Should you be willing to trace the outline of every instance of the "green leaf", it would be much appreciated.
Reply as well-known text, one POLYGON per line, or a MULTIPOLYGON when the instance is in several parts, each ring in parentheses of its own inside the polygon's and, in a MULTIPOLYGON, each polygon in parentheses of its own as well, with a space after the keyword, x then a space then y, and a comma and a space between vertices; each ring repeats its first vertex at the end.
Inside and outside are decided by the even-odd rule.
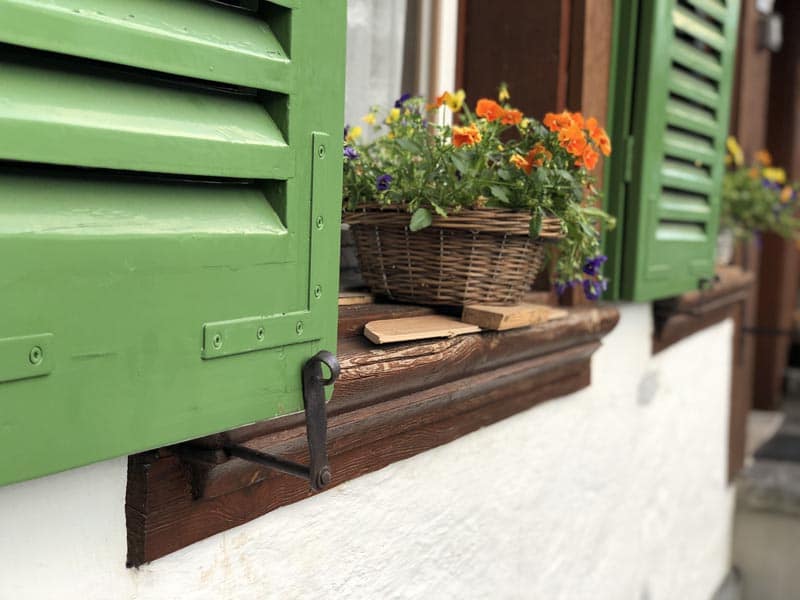
POLYGON ((443 217, 447 217, 449 215, 448 214, 444 208, 436 202, 434 201, 430 201, 431 204, 437 214, 443 217))
POLYGON ((425 208, 418 208, 412 215, 409 228, 412 232, 415 232, 430 226, 432 222, 432 216, 429 210, 425 208))
POLYGON ((540 210, 535 210, 531 217, 529 228, 529 235, 532 240, 538 238, 541 231, 543 217, 540 210))
POLYGON ((450 157, 452 163, 458 171, 460 171, 462 175, 468 172, 470 169, 469 163, 458 153, 453 153, 450 157))
POLYGON ((489 188, 493 196, 499 200, 504 202, 508 202, 509 200, 508 192, 504 187, 496 185, 490 185, 489 188))

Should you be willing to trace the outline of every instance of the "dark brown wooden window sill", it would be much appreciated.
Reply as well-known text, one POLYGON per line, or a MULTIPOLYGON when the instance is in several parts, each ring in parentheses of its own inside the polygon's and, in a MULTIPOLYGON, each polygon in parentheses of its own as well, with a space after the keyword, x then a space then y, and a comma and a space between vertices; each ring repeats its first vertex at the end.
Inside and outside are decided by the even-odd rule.
POLYGON ((653 350, 654 354, 691 335, 728 318, 737 318, 753 284, 753 274, 735 266, 719 267, 717 273, 719 279, 709 290, 688 292, 679 297, 654 303, 655 330, 653 337, 653 350))
MULTIPOLYGON (((361 336, 363 325, 370 320, 427 314, 431 310, 419 307, 376 304, 341 308, 338 355, 343 369, 329 405, 328 447, 333 486, 445 443, 542 402, 580 390, 590 384, 590 357, 600 345, 600 338, 614 328, 619 316, 614 307, 571 308, 565 318, 532 327, 496 333, 486 332, 449 339, 375 346, 361 336)), ((255 449, 306 462, 304 416, 300 414, 264 422, 189 443, 130 456, 126 508, 128 528, 128 563, 135 566, 155 559, 214 534, 242 524, 279 507, 311 496, 307 482, 228 457, 221 449, 226 442, 244 443, 255 449)))

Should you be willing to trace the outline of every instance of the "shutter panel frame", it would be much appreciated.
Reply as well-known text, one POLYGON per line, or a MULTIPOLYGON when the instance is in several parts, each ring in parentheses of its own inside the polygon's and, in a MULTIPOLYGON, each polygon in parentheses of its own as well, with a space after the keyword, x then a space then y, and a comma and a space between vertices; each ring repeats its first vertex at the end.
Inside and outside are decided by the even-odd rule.
MULTIPOLYGON (((632 136, 634 152, 617 162, 630 162, 630 181, 614 164, 608 168, 609 193, 625 195, 611 200, 608 209, 624 215, 622 229, 610 236, 608 245, 612 296, 619 299, 646 301, 677 295, 700 286, 703 280, 713 277, 724 151, 728 123, 739 8, 738 0, 730 0, 724 5, 717 0, 662 0, 641 3, 638 19, 638 41, 616 53, 615 64, 628 58, 627 71, 621 63, 614 72, 634 81, 633 88, 614 101, 612 129, 615 136, 632 136), (636 60, 636 71, 632 70, 631 60, 636 60), (633 105, 622 108, 620 102, 633 105)), ((615 21, 623 16, 618 11, 615 21)))
MULTIPOLYGON (((4 98, 0 100, 0 255, 12 257, 0 271, 0 453, 0 486, 225 431, 303 410, 301 367, 320 350, 336 351, 346 19, 345 0, 246 0, 246 9, 214 0, 176 0, 165 11, 195 6, 202 14, 227 14, 233 27, 269 31, 258 60, 279 40, 288 60, 266 61, 252 89, 226 80, 248 74, 235 68, 225 38, 198 51, 216 67, 200 79, 181 69, 193 51, 153 54, 139 30, 121 31, 119 22, 80 44, 84 23, 80 14, 59 21, 57 44, 72 43, 72 47, 37 47, 35 26, 27 29, 30 39, 13 38, 23 29, 0 29, 0 68, 4 98), (137 36, 140 55, 120 44, 126 35, 137 36), (141 63, 123 62, 119 52, 128 52, 141 63), (216 59, 227 53, 229 71, 216 59), (287 80, 298 84, 281 92, 287 80)), ((0 15, 11 7, 99 7, 100 0, 0 0, 0 15)), ((150 7, 149 22, 157 22, 162 0, 130 0, 129 6, 150 7)))

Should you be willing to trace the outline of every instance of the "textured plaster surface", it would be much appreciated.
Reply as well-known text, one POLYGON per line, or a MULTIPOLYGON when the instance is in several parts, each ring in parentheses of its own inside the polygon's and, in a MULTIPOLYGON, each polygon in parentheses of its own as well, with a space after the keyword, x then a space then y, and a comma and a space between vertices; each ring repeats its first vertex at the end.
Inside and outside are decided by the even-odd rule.
POLYGON ((293 598, 510 598, 644 600, 708 600, 728 570, 733 496, 726 484, 728 402, 732 324, 726 321, 680 342, 655 357, 650 357, 650 306, 623 305, 621 322, 594 358, 591 388, 547 403, 438 448, 347 483, 318 496, 275 511, 238 528, 213 537, 136 570, 125 570, 124 460, 111 461, 27 483, 0 488, 0 599, 134 599, 139 600, 293 598))

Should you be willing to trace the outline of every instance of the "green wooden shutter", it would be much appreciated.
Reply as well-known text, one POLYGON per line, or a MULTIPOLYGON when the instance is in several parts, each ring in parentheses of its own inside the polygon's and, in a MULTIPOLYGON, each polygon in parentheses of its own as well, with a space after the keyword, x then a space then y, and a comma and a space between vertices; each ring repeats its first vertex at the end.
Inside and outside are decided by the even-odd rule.
POLYGON ((0 0, 0 177, 0 484, 13 482, 99 460, 178 442, 303 409, 300 366, 320 349, 336 351, 338 264, 346 2, 342 0, 0 0))
POLYGON ((614 158, 608 164, 606 192, 609 210, 621 217, 619 229, 609 237, 607 248, 614 297, 642 301, 672 296, 697 288, 713 274, 725 140, 727 132, 739 9, 739 0, 649 0, 640 2, 616 2, 615 51, 612 82, 611 125, 616 145, 614 158))

